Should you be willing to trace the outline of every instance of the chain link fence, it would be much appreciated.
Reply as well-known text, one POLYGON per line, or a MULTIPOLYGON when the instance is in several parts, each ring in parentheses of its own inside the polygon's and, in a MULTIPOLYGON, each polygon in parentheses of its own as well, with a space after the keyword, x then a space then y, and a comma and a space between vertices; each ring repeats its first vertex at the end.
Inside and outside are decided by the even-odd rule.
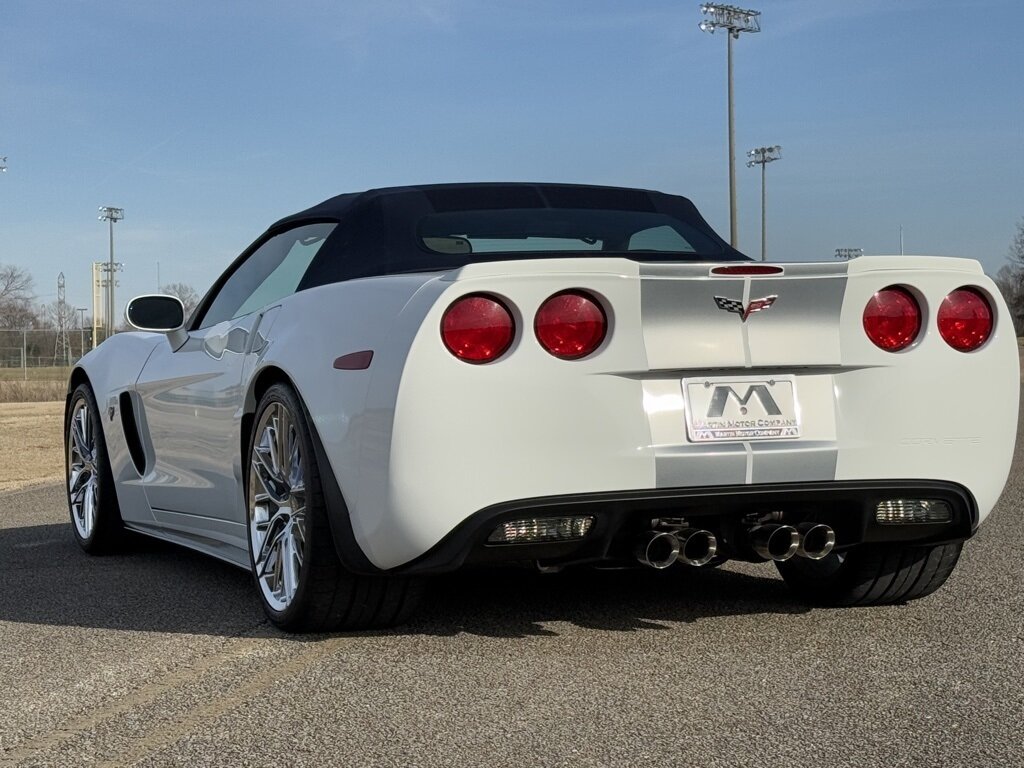
MULTIPOLYGON (((63 336, 54 328, 34 328, 30 329, 0 329, 0 380, 44 378, 51 373, 56 377, 63 378, 64 372, 93 347, 93 328, 67 330, 63 336)), ((104 339, 104 333, 101 328, 96 336, 99 343, 104 339)))

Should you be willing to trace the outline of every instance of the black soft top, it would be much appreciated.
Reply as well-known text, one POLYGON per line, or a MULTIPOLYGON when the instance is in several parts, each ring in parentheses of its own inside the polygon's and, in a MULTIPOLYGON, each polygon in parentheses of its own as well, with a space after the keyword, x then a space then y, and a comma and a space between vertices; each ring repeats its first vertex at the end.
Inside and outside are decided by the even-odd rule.
POLYGON ((339 222, 337 227, 322 248, 299 288, 360 277, 418 271, 448 270, 476 262, 533 258, 621 256, 640 261, 700 260, 729 261, 748 260, 714 232, 688 198, 640 189, 572 184, 491 182, 424 185, 381 188, 336 196, 275 223, 267 233, 273 234, 302 223, 321 221, 339 222), (561 209, 638 212, 664 214, 702 233, 706 253, 675 254, 608 250, 569 253, 545 252, 442 254, 425 248, 416 228, 429 215, 463 211, 505 211, 518 209, 561 209))

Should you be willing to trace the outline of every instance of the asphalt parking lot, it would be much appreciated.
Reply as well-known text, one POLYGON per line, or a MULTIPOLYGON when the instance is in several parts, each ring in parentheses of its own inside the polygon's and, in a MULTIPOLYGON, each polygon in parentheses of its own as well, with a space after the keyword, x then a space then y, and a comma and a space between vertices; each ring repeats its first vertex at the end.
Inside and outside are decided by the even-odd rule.
POLYGON ((60 486, 0 495, 0 765, 49 766, 109 765, 557 766, 716 765, 1024 766, 1024 625, 1021 450, 1011 480, 995 515, 971 543, 947 587, 928 599, 903 606, 839 611, 810 609, 794 602, 770 566, 732 566, 719 570, 579 572, 554 576, 512 571, 456 575, 439 579, 417 620, 400 630, 347 636, 287 637, 273 630, 262 617, 247 575, 224 564, 157 542, 144 542, 129 555, 93 559, 81 553, 71 538, 60 486))

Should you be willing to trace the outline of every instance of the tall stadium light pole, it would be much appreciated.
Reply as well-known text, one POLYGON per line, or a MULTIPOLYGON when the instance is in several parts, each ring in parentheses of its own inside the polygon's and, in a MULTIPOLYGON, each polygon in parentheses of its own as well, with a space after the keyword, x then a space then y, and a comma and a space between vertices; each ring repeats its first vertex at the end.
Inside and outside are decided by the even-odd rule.
POLYGON ((79 314, 80 332, 80 358, 85 355, 84 336, 84 318, 87 308, 76 308, 76 310, 79 314))
POLYGON ((109 222, 109 244, 108 283, 107 322, 106 337, 113 335, 115 324, 114 316, 115 312, 115 273, 114 250, 114 223, 124 218, 124 209, 110 206, 99 206, 100 213, 99 220, 109 222))
POLYGON ((699 25, 700 29, 713 34, 719 28, 727 31, 727 81, 728 103, 728 145, 729 167, 730 221, 730 242, 733 247, 738 247, 738 225, 736 193, 735 146, 733 76, 733 40, 738 39, 741 32, 760 32, 759 11, 747 10, 733 6, 707 3, 701 6, 701 13, 707 17, 699 25))
POLYGON ((747 167, 761 166, 761 260, 766 262, 766 178, 765 169, 768 163, 781 159, 781 146, 775 145, 770 147, 760 147, 750 150, 747 154, 748 158, 747 167))

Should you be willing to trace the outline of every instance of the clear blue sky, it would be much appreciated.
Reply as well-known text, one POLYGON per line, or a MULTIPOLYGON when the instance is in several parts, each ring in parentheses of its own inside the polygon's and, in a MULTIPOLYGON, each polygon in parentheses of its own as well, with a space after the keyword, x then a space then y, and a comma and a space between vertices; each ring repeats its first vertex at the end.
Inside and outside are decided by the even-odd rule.
MULTIPOLYGON (((127 217, 116 228, 117 259, 127 264, 118 298, 155 289, 157 261, 164 282, 184 281, 203 291, 225 265, 272 221, 337 193, 393 184, 474 180, 544 180, 641 186, 689 195, 721 234, 728 235, 725 123, 725 35, 702 33, 698 0, 514 0, 315 0, 308 2, 0 1, 0 155, 8 155, 9 173, 0 176, 0 261, 30 267, 41 301, 52 300, 57 272, 67 275, 69 301, 84 307, 90 302, 89 262, 106 258, 107 230, 96 218, 98 205, 124 206, 127 217)), ((861 247, 870 253, 897 252, 902 223, 907 252, 978 257, 992 273, 1002 264, 1024 203, 1024 1, 944 0, 751 0, 762 13, 762 32, 736 43, 737 149, 781 143, 785 159, 769 166, 769 250, 773 258, 830 259, 836 247, 861 247)), ((739 165, 741 249, 757 256, 760 245, 758 172, 739 165)))

